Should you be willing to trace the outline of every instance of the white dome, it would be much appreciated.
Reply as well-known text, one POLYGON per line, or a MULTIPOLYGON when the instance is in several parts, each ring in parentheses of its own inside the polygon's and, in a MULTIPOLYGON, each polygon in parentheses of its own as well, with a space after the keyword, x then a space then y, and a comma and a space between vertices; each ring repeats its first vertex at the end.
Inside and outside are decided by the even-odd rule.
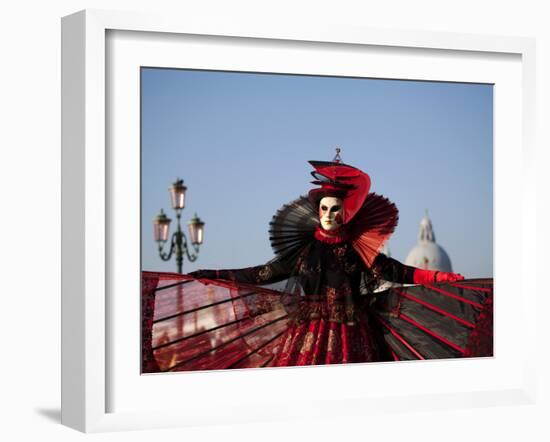
POLYGON ((423 269, 435 270, 447 272, 452 272, 452 268, 450 260, 446 252, 437 244, 432 242, 418 243, 409 253, 405 261, 406 265, 417 267, 423 269))
POLYGON ((409 253, 405 261, 406 265, 417 267, 422 269, 435 270, 447 272, 452 272, 452 266, 449 257, 443 248, 436 243, 431 222, 427 215, 421 220, 417 244, 409 253))

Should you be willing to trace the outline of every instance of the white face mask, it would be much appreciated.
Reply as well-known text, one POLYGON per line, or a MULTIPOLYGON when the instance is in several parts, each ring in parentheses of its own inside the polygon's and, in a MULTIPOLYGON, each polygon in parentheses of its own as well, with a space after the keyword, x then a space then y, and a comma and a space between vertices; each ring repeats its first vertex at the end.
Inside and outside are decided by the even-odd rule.
POLYGON ((319 217, 322 229, 329 231, 337 229, 342 226, 343 220, 343 203, 341 199, 336 197, 325 197, 320 200, 319 207, 319 217))

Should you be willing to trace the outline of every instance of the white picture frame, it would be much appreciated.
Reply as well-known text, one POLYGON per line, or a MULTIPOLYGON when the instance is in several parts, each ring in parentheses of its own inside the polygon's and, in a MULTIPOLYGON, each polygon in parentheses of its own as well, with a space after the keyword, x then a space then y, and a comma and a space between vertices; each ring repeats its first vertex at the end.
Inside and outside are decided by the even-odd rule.
MULTIPOLYGON (((93 10, 86 10, 63 18, 62 27, 62 424, 87 432, 197 425, 227 422, 243 422, 336 414, 363 414, 383 410, 434 409, 534 402, 535 390, 534 361, 535 324, 524 315, 518 315, 516 324, 509 324, 512 311, 524 311, 535 302, 535 280, 526 277, 528 256, 535 256, 535 177, 530 172, 534 166, 535 41, 527 38, 380 30, 342 27, 297 27, 259 23, 215 23, 162 16, 93 10), (510 336, 510 327, 521 326, 523 347, 512 360, 513 344, 503 338, 500 355, 498 345, 493 360, 465 361, 429 361, 430 365, 406 364, 389 365, 375 364, 367 369, 372 376, 415 377, 421 387, 431 376, 433 388, 406 391, 397 383, 393 391, 371 390, 359 386, 351 395, 347 387, 323 397, 314 395, 314 382, 333 382, 346 368, 346 379, 360 380, 366 369, 364 364, 344 367, 316 367, 312 370, 240 370, 236 373, 213 372, 141 377, 132 368, 133 355, 115 354, 117 330, 121 305, 111 297, 121 287, 111 268, 121 250, 116 241, 128 241, 116 226, 121 222, 114 209, 118 200, 112 188, 125 192, 121 187, 119 163, 110 148, 118 135, 106 128, 106 122, 116 121, 116 110, 109 108, 111 84, 119 74, 108 67, 119 60, 135 68, 135 44, 146 46, 148 39, 166 39, 168 57, 172 46, 188 37, 215 37, 227 47, 238 41, 257 46, 266 43, 292 50, 322 47, 334 52, 365 48, 382 54, 398 49, 402 58, 416 50, 433 59, 430 72, 421 62, 407 78, 415 79, 446 80, 444 67, 438 72, 438 58, 471 59, 472 67, 492 59, 510 60, 510 77, 498 77, 504 88, 495 95, 495 114, 499 121, 495 128, 495 151, 501 162, 495 169, 495 249, 498 253, 499 233, 508 227, 520 229, 521 237, 514 246, 521 266, 495 254, 496 314, 496 338, 510 336), (159 407, 151 396, 178 385, 187 390, 188 405, 159 407), (522 208, 506 226, 498 215, 500 195, 511 193, 520 200, 522 208), (299 400, 291 390, 283 392, 295 399, 284 404, 276 395, 280 385, 299 385, 309 392, 306 400, 299 400), (444 383, 433 382, 434 376, 462 371, 464 384, 447 390, 444 383), (479 370, 489 373, 497 367, 504 375, 488 385, 468 381, 479 370), (109 49, 109 35, 132 36, 127 53, 109 49), (522 185, 506 182, 505 175, 519 160, 522 165, 522 185), (130 390, 142 387, 143 408, 118 405, 135 402, 130 390), (509 100, 519 106, 506 111, 497 100, 509 100), (204 384, 226 393, 213 399, 204 384), (498 295, 514 289, 520 294, 513 300, 498 295), (138 382, 119 390, 126 379, 138 382), (514 284, 505 284, 515 270, 514 284), (274 379, 272 390, 266 392, 267 384, 274 379), (337 400, 338 407, 326 406, 337 400)), ((463 73, 464 81, 489 81, 502 70, 488 67, 488 75, 481 69, 463 73)), ((137 280, 129 291, 139 287, 139 269, 130 263, 124 273, 137 280)), ((135 126, 135 97, 123 102, 130 110, 127 124, 135 126)), ((127 330, 139 340, 139 315, 127 330)), ((126 186, 135 185, 135 162, 129 161, 125 167, 134 169, 126 186)), ((383 78, 396 78, 389 69, 383 78)), ((135 149, 135 139, 125 147, 135 149)), ((139 351, 131 342, 131 351, 139 351)))

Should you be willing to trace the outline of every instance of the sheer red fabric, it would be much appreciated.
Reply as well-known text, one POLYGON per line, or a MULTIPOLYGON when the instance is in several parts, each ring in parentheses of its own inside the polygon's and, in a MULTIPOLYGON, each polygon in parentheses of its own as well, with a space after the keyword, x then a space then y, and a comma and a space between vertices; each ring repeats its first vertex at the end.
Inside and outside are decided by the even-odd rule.
POLYGON ((493 355, 493 279, 463 280, 455 282, 398 287, 394 287, 376 298, 375 303, 372 307, 376 317, 383 329, 384 339, 390 346, 393 353, 398 360, 455 358, 464 357, 489 357, 493 355))
POLYGON ((142 317, 143 351, 142 372, 201 370, 224 368, 239 368, 264 366, 273 359, 273 349, 285 330, 288 316, 281 301, 281 294, 271 290, 240 284, 219 281, 197 280, 185 275, 163 273, 143 272, 143 313, 142 317), (156 283, 156 288, 151 290, 156 283))
POLYGON ((242 368, 291 366, 415 359, 482 356, 492 356, 492 280, 464 281, 454 284, 427 286, 397 287, 369 299, 365 296, 357 305, 361 312, 360 320, 354 323, 332 321, 315 315, 315 303, 305 298, 286 297, 284 293, 253 285, 219 280, 196 280, 186 275, 166 273, 142 272, 142 373, 242 368), (289 316, 288 311, 300 312, 301 321, 289 316))

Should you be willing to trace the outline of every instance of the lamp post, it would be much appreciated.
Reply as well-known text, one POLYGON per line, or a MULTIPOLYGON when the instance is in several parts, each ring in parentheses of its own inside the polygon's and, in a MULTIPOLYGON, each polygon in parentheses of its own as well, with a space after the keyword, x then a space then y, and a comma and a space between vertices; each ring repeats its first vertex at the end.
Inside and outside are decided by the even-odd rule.
POLYGON ((204 222, 195 214, 193 218, 188 222, 188 229, 190 237, 189 243, 187 237, 181 227, 181 213, 185 206, 185 198, 187 189, 182 180, 178 178, 172 185, 170 189, 171 202, 172 206, 176 213, 177 223, 177 227, 171 238, 170 247, 167 252, 163 250, 169 236, 169 228, 171 221, 167 216, 162 209, 153 222, 154 239, 158 244, 159 255, 162 260, 166 261, 170 260, 175 251, 175 254, 178 273, 182 273, 184 254, 190 262, 196 261, 199 250, 199 246, 203 243, 204 233, 204 222))

